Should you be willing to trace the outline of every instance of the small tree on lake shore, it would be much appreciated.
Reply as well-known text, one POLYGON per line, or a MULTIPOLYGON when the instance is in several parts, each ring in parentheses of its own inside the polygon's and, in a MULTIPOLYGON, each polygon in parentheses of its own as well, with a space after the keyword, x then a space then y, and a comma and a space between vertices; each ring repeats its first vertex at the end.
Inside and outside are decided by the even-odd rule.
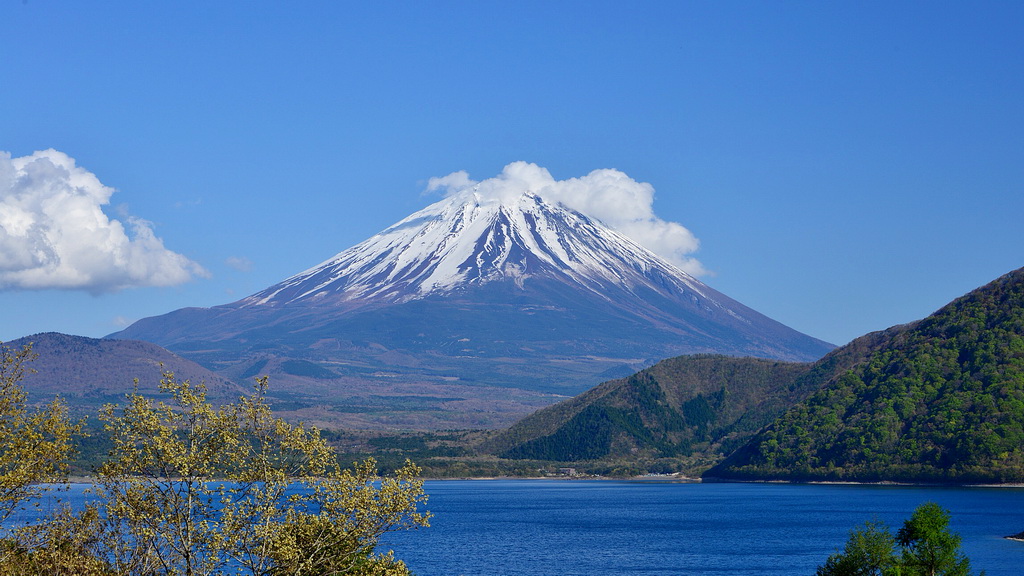
POLYGON ((897 533, 896 539, 902 549, 901 564, 904 568, 904 574, 911 576, 970 576, 970 561, 960 550, 961 536, 949 531, 948 526, 950 518, 949 512, 934 503, 929 502, 918 507, 897 533))
POLYGON ((888 528, 877 522, 867 522, 864 527, 851 531, 843 552, 834 554, 828 558, 825 564, 817 569, 816 576, 889 576, 896 562, 895 549, 895 541, 888 528))
POLYGON ((929 502, 917 507, 894 537, 887 527, 877 522, 867 522, 864 528, 852 530, 843 551, 830 556, 825 563, 817 569, 816 576, 971 576, 969 559, 960 551, 961 537, 948 529, 950 514, 936 504, 929 502), (900 554, 895 550, 898 543, 900 554))

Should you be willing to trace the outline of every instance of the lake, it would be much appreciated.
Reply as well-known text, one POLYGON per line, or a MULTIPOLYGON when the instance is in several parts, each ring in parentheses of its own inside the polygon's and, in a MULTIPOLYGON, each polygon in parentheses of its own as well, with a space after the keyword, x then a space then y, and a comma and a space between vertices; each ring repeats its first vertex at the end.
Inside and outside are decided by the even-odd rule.
POLYGON ((1024 573, 1024 542, 1005 540, 1004 536, 1024 531, 1024 489, 835 485, 741 484, 690 484, 641 482, 526 480, 428 481, 429 509, 436 514, 429 529, 388 535, 386 543, 419 576, 541 576, 702 575, 727 574, 752 576, 812 574, 827 556, 843 546, 850 530, 876 517, 895 531, 920 503, 934 501, 951 512, 951 528, 963 537, 962 547, 976 572, 984 569, 989 576, 1019 576, 1024 573))
MULTIPOLYGON (((951 512, 951 528, 960 534, 975 571, 985 570, 989 576, 1019 576, 1024 573, 1024 542, 1005 540, 1004 536, 1024 531, 1024 489, 835 485, 745 484, 697 484, 580 480, 448 480, 426 482, 430 510, 436 515, 430 528, 386 535, 382 548, 395 550, 417 576, 542 576, 707 575, 724 574, 750 576, 813 575, 817 566, 845 543, 849 531, 870 519, 882 520, 895 531, 919 504, 932 500, 951 512)), ((74 485, 67 497, 72 502, 81 502, 84 485, 74 485)), ((26 511, 21 521, 37 513, 26 511)))

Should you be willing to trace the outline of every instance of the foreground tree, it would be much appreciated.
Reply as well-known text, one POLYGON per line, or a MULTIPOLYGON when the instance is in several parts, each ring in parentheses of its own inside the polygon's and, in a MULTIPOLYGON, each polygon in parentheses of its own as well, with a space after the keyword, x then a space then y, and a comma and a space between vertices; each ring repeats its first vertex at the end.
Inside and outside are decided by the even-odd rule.
POLYGON ((903 574, 910 576, 970 576, 970 561, 960 550, 961 537, 949 531, 948 526, 950 518, 949 513, 934 503, 925 503, 916 509, 897 534, 896 539, 902 548, 901 564, 904 568, 903 574))
POLYGON ((273 416, 265 398, 267 380, 258 381, 255 392, 236 403, 215 408, 206 400, 205 389, 166 373, 159 387, 171 397, 168 402, 154 402, 136 392, 128 395, 125 407, 106 406, 100 416, 114 443, 110 458, 100 470, 97 491, 100 513, 95 515, 95 529, 102 537, 90 543, 97 557, 108 559, 110 569, 117 574, 202 576, 229 572, 255 575, 358 574, 406 574, 404 564, 390 556, 373 552, 382 533, 428 525, 429 514, 418 509, 426 500, 417 468, 409 462, 392 477, 378 478, 375 461, 369 459, 350 470, 339 469, 334 454, 315 428, 291 425, 273 416))
POLYGON ((27 402, 27 394, 21 382, 28 369, 26 364, 36 357, 28 344, 17 351, 0 343, 0 522, 5 522, 21 507, 38 499, 46 489, 46 484, 61 481, 67 476, 67 461, 72 452, 72 438, 79 430, 79 426, 70 422, 65 404, 57 399, 39 409, 30 409, 27 402))
POLYGON ((120 576, 112 572, 108 562, 95 554, 95 546, 98 541, 96 507, 90 507, 83 513, 77 513, 64 506, 48 517, 45 522, 20 528, 13 537, 3 540, 3 558, 0 562, 0 576, 120 576))
POLYGON ((925 503, 914 510, 910 519, 906 520, 894 538, 888 528, 876 522, 868 522, 864 528, 852 531, 843 551, 830 556, 825 563, 817 569, 816 576, 971 576, 969 559, 960 550, 961 538, 948 530, 949 513, 934 503, 925 503), (900 554, 895 550, 898 543, 900 554))
MULTIPOLYGON (((37 358, 30 345, 15 350, 0 343, 0 522, 5 525, 4 537, 0 541, 0 575, 17 574, 91 574, 88 557, 75 554, 75 544, 66 538, 39 545, 46 538, 30 527, 12 530, 8 523, 17 511, 32 505, 38 506, 42 497, 53 488, 52 484, 66 480, 68 459, 73 452, 72 437, 80 432, 80 424, 74 424, 69 420, 65 404, 58 399, 40 408, 30 409, 22 380, 29 369, 27 363, 37 358), (44 548, 48 551, 40 554, 37 548, 44 548), (84 563, 76 562, 78 557, 84 558, 84 563)), ((51 532, 55 536, 61 532, 56 529, 51 532)))
POLYGON ((816 576, 887 576, 894 573, 893 569, 896 563, 895 541, 888 528, 877 522, 867 522, 863 528, 852 530, 842 553, 832 554, 823 566, 817 568, 816 576))
MULTIPOLYGON (((408 462, 391 477, 380 478, 372 458, 344 471, 316 429, 292 425, 274 417, 265 399, 266 379, 258 381, 254 393, 233 404, 215 407, 206 401, 205 389, 165 373, 159 388, 170 397, 158 403, 133 391, 124 406, 106 406, 100 416, 113 444, 109 459, 99 471, 91 503, 82 510, 59 508, 42 522, 15 530, 0 541, 0 576, 199 576, 227 574, 310 576, 342 575, 403 576, 409 573, 402 561, 375 552, 380 536, 389 531, 427 526, 430 514, 419 509, 426 499, 417 467, 408 462)), ((24 393, 18 385, 29 350, 3 353, 0 392, 0 480, 3 484, 1 518, 8 518, 16 506, 42 494, 32 483, 51 481, 63 472, 73 430, 58 402, 37 413, 26 410, 24 393)))

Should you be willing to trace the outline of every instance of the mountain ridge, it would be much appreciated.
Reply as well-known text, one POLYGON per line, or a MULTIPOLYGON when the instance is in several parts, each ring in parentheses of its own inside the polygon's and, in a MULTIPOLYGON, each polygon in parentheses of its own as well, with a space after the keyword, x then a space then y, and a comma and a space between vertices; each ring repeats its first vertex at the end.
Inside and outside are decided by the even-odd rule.
POLYGON ((1021 482, 1024 478, 1024 268, 1011 272, 955 300, 928 317, 872 335, 863 360, 847 370, 836 371, 815 394, 792 409, 705 475, 710 479, 905 480, 948 482, 1021 482))
POLYGON ((178 378, 206 384, 211 399, 218 401, 234 401, 248 389, 213 373, 199 365, 151 343, 142 341, 97 339, 47 331, 2 343, 7 348, 18 350, 29 344, 36 358, 25 364, 26 372, 22 380, 30 403, 46 403, 58 395, 67 401, 71 413, 76 416, 94 416, 103 403, 119 403, 124 401, 124 395, 136 387, 142 392, 151 394, 156 393, 163 371, 173 372, 178 378))

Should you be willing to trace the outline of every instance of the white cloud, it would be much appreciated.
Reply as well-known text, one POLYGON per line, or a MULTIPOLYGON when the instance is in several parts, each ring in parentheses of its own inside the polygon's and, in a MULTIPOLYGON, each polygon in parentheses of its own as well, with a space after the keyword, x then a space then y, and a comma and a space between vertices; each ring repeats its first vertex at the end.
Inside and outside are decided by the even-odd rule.
POLYGON ((699 240, 681 224, 658 218, 653 212, 654 188, 648 183, 637 182, 621 171, 610 169, 595 170, 582 177, 556 181, 546 169, 535 164, 520 161, 508 164, 498 176, 478 182, 471 179, 464 170, 439 178, 430 178, 427 191, 441 191, 450 196, 471 189, 483 198, 504 202, 514 200, 527 190, 551 202, 556 202, 600 221, 637 242, 692 275, 708 274, 699 260, 688 256, 699 249, 699 240))
POLYGON ((251 271, 253 264, 248 258, 231 256, 224 261, 226 265, 240 272, 247 272, 251 271))
POLYGON ((166 249, 148 221, 128 216, 125 223, 108 217, 103 211, 114 191, 64 153, 51 149, 16 158, 5 152, 0 152, 0 289, 64 289, 85 290, 95 293, 109 292, 131 287, 177 285, 208 274, 200 265, 182 255, 166 249))

